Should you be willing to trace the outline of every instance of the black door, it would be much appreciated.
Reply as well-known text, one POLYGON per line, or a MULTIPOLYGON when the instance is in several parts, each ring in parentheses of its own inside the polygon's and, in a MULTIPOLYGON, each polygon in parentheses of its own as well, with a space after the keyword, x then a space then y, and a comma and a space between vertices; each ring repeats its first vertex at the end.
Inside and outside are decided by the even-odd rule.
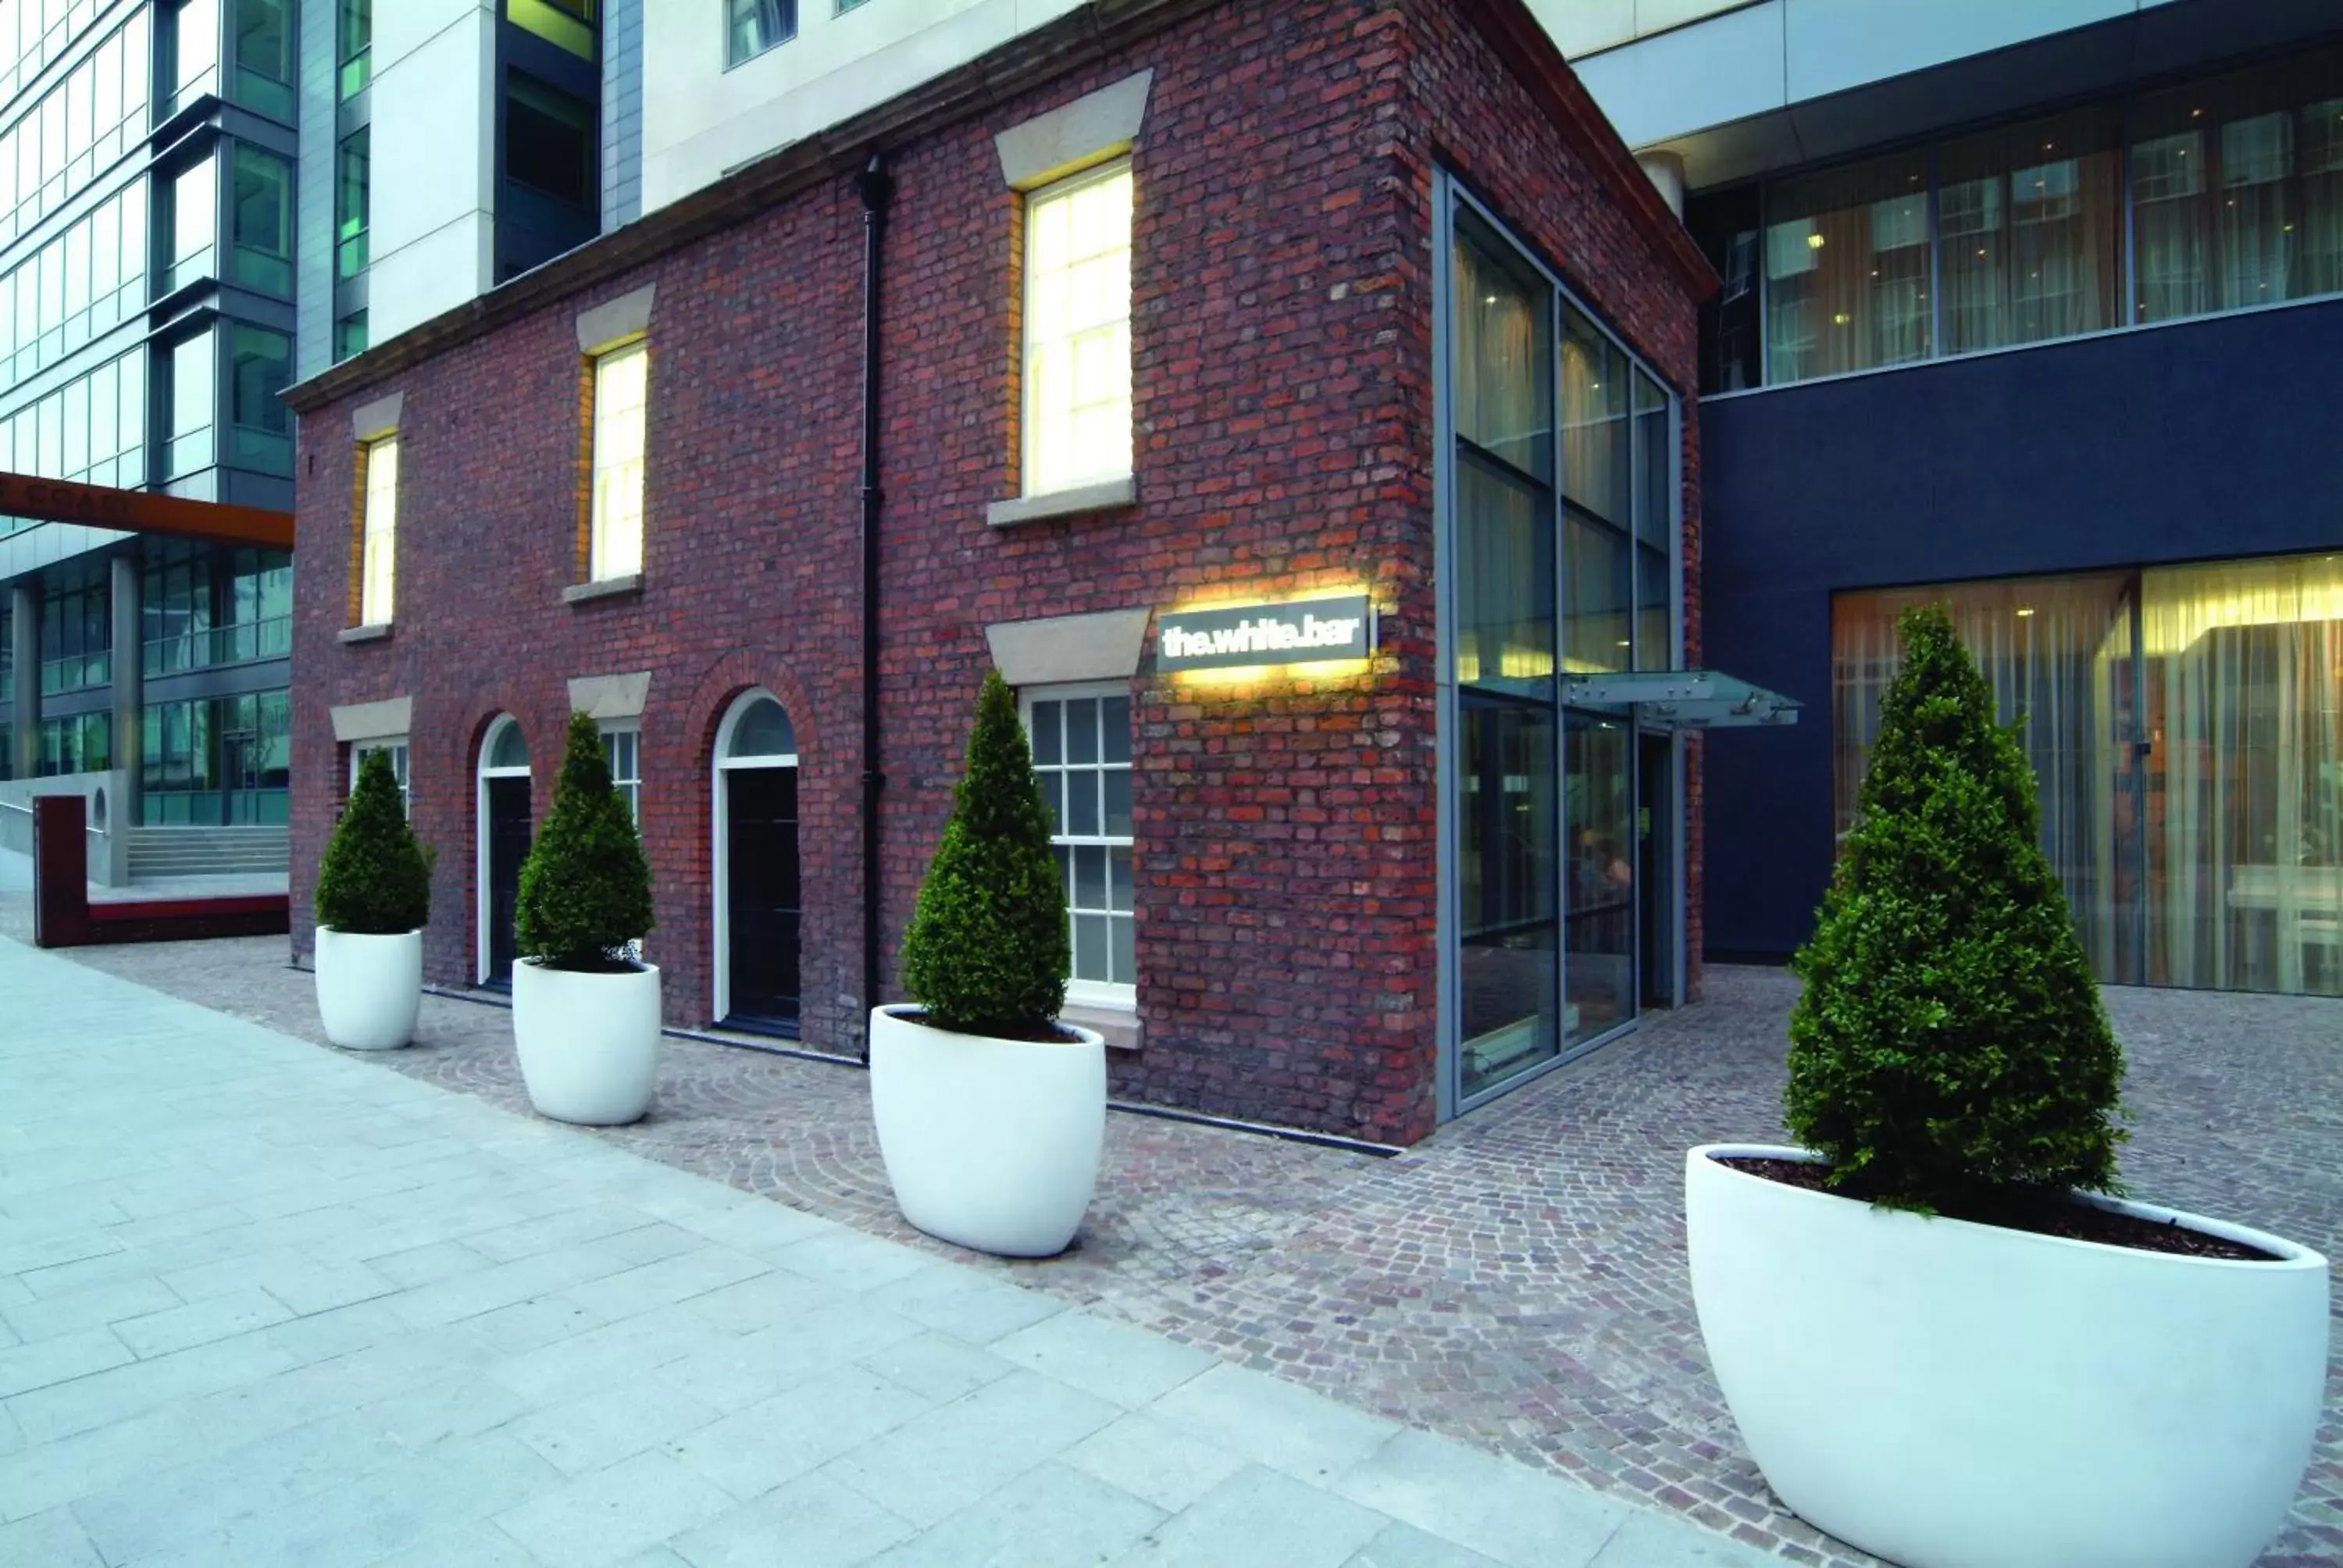
POLYGON ((1637 815, 1637 884, 1640 893, 1639 966, 1642 1000, 1647 1005, 1673 1005, 1675 965, 1673 842, 1673 750, 1668 738, 1644 734, 1640 739, 1637 815))
POLYGON ((797 770, 793 768, 734 769, 727 772, 728 847, 729 1026, 795 1036, 799 1016, 800 890, 797 831, 797 770))
POLYGON ((531 841, 531 781, 526 775, 488 779, 488 985, 499 989, 508 988, 516 952, 514 927, 520 869, 531 841))

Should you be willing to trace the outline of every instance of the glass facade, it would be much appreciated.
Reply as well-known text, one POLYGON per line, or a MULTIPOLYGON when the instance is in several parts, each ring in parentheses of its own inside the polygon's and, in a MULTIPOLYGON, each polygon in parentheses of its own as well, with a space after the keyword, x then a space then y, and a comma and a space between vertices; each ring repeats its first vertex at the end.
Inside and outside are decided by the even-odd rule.
POLYGON ((367 87, 371 76, 371 20, 372 0, 337 0, 337 42, 338 97, 347 99, 367 87))
MULTIPOLYGON (((142 14, 128 18, 0 135, 0 245, 9 244, 78 193, 98 169, 108 167, 142 143, 148 128, 149 72, 147 17, 142 14)), ((18 37, 16 65, 0 73, 0 100, 5 100, 74 41, 71 28, 56 27, 39 38, 18 37)), ((31 14, 20 3, 18 16, 31 14)))
POLYGON ((242 106, 289 125, 295 118, 296 81, 294 0, 230 0, 233 18, 234 73, 231 96, 242 106))
POLYGON ((231 441, 229 461, 237 467, 259 472, 289 476, 292 470, 292 415, 279 396, 292 381, 293 345, 288 335, 239 323, 232 328, 229 367, 231 441))
POLYGON ((1652 826, 1638 814, 1638 731, 1631 711, 1569 707, 1565 677, 1671 666, 1674 647, 1675 407, 1668 391, 1475 206, 1458 201, 1449 265, 1449 448, 1453 608, 1451 641, 1456 709, 1449 735, 1457 1052, 1452 1090, 1460 1107, 1601 1037, 1636 1016, 1640 839, 1652 826))
POLYGON ((370 126, 361 126, 342 141, 337 148, 336 198, 336 272, 339 278, 353 278, 367 268, 369 259, 370 126))
POLYGON ((286 298, 293 295, 294 213, 292 166, 287 160, 259 149, 239 145, 234 149, 230 238, 232 246, 231 278, 239 285, 286 298))
POLYGON ((1852 823, 1881 698, 1898 664, 1893 618, 1906 603, 1944 603, 1995 690, 2002 719, 2014 722, 2040 786, 2043 847, 2066 889, 2080 936, 2104 981, 2343 996, 2343 571, 2341 554, 1839 594, 1833 608, 1836 805, 1842 834, 1852 823))
POLYGON ((290 693, 277 690, 245 695, 146 704, 141 725, 141 819, 148 825, 277 825, 287 821, 290 746, 290 693))
POLYGON ((1704 330, 1704 390, 1735 390, 2343 292, 2343 47, 2329 46, 2252 68, 1889 154, 1855 164, 1694 196, 1686 220, 1726 282, 1704 330))
POLYGON ((42 657, 41 690, 45 697, 111 683, 110 570, 103 558, 85 555, 49 573, 41 593, 42 622, 38 639, 42 657))
POLYGON ((289 553, 247 548, 216 549, 150 540, 142 578, 142 668, 147 677, 290 656, 292 564, 289 553))
POLYGON ((111 714, 104 711, 43 719, 40 723, 37 777, 54 777, 106 770, 111 767, 111 714))

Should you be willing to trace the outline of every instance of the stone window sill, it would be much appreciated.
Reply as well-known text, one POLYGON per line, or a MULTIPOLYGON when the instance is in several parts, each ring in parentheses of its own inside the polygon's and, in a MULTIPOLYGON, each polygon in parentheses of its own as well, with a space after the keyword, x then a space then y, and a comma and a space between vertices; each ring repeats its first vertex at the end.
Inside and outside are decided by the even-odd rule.
POLYGON ((618 577, 572 585, 562 589, 562 598, 565 603, 573 605, 611 598, 641 595, 645 580, 641 573, 634 573, 618 577))
POLYGON ((357 626, 343 628, 337 634, 337 640, 344 644, 357 644, 388 639, 393 634, 393 625, 387 621, 357 626))
POLYGON ((990 527, 1004 527, 1049 518, 1071 517, 1131 507, 1136 503, 1135 477, 1127 476, 1109 481, 992 503, 988 508, 987 520, 990 527))
POLYGON ((1091 1030, 1101 1035, 1109 1050, 1137 1051, 1142 1047, 1143 1026, 1133 1011, 1102 1006, 1069 1003, 1061 1010, 1061 1022, 1091 1030))

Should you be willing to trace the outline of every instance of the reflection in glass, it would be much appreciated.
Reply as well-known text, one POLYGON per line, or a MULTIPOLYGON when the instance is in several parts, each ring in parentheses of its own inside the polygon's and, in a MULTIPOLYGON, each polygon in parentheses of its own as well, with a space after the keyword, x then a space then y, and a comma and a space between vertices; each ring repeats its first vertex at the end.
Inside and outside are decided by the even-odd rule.
POLYGON ((1460 682, 1552 698, 1555 652, 1554 531, 1549 494, 1465 448, 1458 462, 1456 678, 1460 682))
POLYGON ((1922 150, 1785 182, 1769 193, 1765 245, 1765 301, 1770 381, 1787 381, 1911 361, 1931 353, 1930 332, 1927 157, 1922 150))
POLYGON ((1562 353, 1564 495, 1573 502, 1624 527, 1629 524, 1631 476, 1628 377, 1624 355, 1575 307, 1565 307, 1562 353))
POLYGON ((2343 555, 2325 555, 2152 569, 2136 578, 2111 574, 1841 595, 1833 606, 1839 830, 1851 827, 1866 747, 1876 732, 1878 699, 1897 666, 1892 616, 1906 601, 1944 602, 1995 692, 1999 718, 2014 722, 2038 783, 2043 847, 2066 890, 2083 942, 2103 980, 2343 996, 2343 555))
POLYGON ((1939 156, 1939 246, 1946 352, 1969 351, 2104 329, 2121 324, 2121 157, 2113 112, 2099 109, 1995 131, 1946 146, 1939 156))
POLYGON ((1458 435, 1531 477, 1552 480, 1552 382, 1547 367, 1551 328, 1548 291, 1543 282, 1504 266, 1471 236, 1470 226, 1459 225, 1467 230, 1455 241, 1455 423, 1458 435))
POLYGON ((1592 1039, 1635 1016, 1635 863, 1634 731, 1630 719, 1574 711, 1567 715, 1564 792, 1565 823, 1569 839, 1564 975, 1565 980, 1564 1033, 1568 1043, 1592 1039))
POLYGON ((1564 668, 1572 675, 1624 670, 1631 668, 1633 546, 1624 532, 1599 521, 1572 507, 1565 517, 1565 572, 1564 668))
POLYGON ((1462 698, 1458 787, 1462 1093, 1467 1098, 1559 1052, 1556 894, 1555 715, 1547 708, 1466 694, 1462 698))

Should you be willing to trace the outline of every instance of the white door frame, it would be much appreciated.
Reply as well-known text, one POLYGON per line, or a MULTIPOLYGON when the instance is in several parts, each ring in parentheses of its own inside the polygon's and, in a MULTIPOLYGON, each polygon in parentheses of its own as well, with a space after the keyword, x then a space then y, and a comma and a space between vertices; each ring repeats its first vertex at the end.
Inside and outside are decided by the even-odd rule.
POLYGON ((719 1022, 730 1014, 729 901, 729 772, 744 769, 797 768, 798 753, 736 759, 727 757, 739 719, 759 700, 772 700, 787 714, 787 706, 767 689, 756 688, 739 695, 727 710, 715 737, 711 762, 712 835, 711 843, 712 1021, 719 1022))
POLYGON ((531 778, 530 767, 490 767, 488 760, 507 728, 518 728, 518 719, 507 712, 496 717, 483 733, 476 766, 476 947, 475 984, 486 984, 491 966, 490 942, 489 779, 500 778, 531 778))

